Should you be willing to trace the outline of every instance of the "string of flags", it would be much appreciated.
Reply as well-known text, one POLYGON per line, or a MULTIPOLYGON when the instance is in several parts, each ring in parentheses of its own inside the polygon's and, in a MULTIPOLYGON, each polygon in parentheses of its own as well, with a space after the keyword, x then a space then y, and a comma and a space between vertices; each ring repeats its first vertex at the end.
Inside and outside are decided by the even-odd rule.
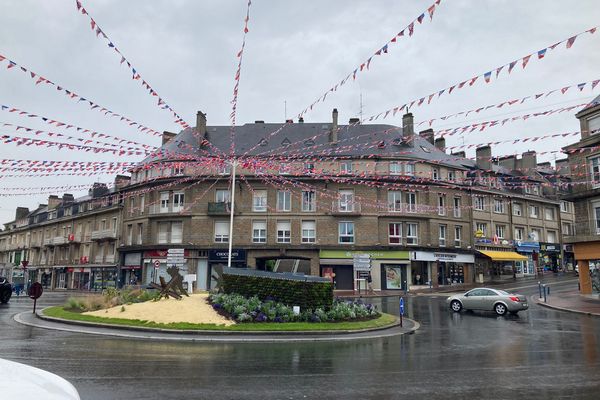
POLYGON ((231 156, 233 156, 235 152, 235 135, 236 117, 238 98, 239 86, 241 74, 242 61, 246 42, 246 36, 250 30, 248 28, 251 3, 251 0, 248 0, 246 10, 246 16, 244 20, 244 24, 242 44, 240 49, 236 56, 238 60, 238 64, 234 78, 233 98, 231 102, 232 110, 230 114, 231 127, 230 134, 231 141, 230 150, 231 156))
POLYGON ((570 49, 573 45, 578 37, 588 34, 594 34, 598 27, 596 26, 553 44, 540 50, 526 55, 518 59, 499 66, 488 71, 465 80, 420 98, 412 100, 403 104, 379 113, 379 114, 368 117, 366 121, 374 121, 381 117, 384 119, 390 116, 395 116, 397 112, 406 108, 410 109, 414 106, 419 107, 424 104, 430 104, 432 100, 438 99, 443 95, 450 95, 455 91, 472 86, 478 81, 482 81, 489 83, 498 79, 500 74, 506 71, 506 75, 510 75, 514 68, 520 64, 524 70, 532 58, 540 60, 544 59, 547 54, 548 50, 552 51, 562 44, 565 44, 565 49, 570 49), (495 75, 494 79, 491 78, 495 75))
POLYGON ((121 138, 121 137, 114 136, 98 132, 90 129, 86 129, 75 125, 66 123, 61 121, 42 116, 36 114, 3 104, 0 104, 0 110, 10 113, 14 113, 24 117, 36 119, 40 119, 46 123, 53 126, 64 129, 75 129, 78 133, 88 134, 92 137, 105 138, 109 138, 120 143, 124 143, 144 148, 150 150, 156 149, 156 147, 148 145, 142 143, 121 138))
POLYGON ((126 64, 131 72, 133 80, 139 80, 143 88, 145 88, 152 97, 157 97, 157 105, 162 109, 168 110, 176 120, 173 121, 184 129, 190 126, 176 113, 174 109, 165 102, 163 98, 159 96, 155 89, 151 87, 149 83, 144 79, 132 64, 116 46, 112 40, 106 35, 105 31, 101 29, 97 22, 89 13, 86 8, 83 7, 81 0, 76 0, 76 6, 78 11, 89 18, 92 31, 96 32, 96 37, 106 40, 108 47, 112 49, 117 54, 120 56, 120 65, 126 64))
POLYGON ((141 132, 151 134, 155 136, 161 136, 161 133, 155 130, 145 126, 129 118, 117 113, 90 100, 79 95, 73 91, 66 88, 34 72, 22 65, 15 62, 4 55, 0 54, 0 65, 5 61, 7 61, 7 70, 20 70, 32 79, 36 85, 42 84, 52 86, 58 91, 64 93, 67 97, 80 103, 82 103, 89 105, 91 110, 94 110, 102 113, 107 116, 114 117, 120 121, 134 127, 141 132))
POLYGON ((298 114, 298 119, 310 111, 319 103, 324 102, 329 93, 335 92, 347 83, 350 79, 355 80, 359 74, 369 71, 372 62, 375 58, 389 53, 389 49, 400 39, 413 36, 415 27, 422 24, 426 19, 426 13, 432 21, 436 7, 440 5, 441 0, 437 0, 417 17, 413 20, 364 61, 357 66, 347 75, 340 81, 329 89, 310 105, 298 114))

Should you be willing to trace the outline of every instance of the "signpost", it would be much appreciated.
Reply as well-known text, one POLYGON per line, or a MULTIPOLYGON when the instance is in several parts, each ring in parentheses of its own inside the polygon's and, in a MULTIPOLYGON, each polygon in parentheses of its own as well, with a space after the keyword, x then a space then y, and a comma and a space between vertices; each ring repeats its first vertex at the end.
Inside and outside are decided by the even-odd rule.
POLYGON ((399 302, 400 320, 400 325, 402 328, 403 324, 404 306, 404 301, 403 297, 400 297, 399 302))
POLYGON ((29 288, 27 293, 30 298, 34 300, 33 314, 34 312, 34 315, 36 311, 36 307, 37 299, 41 296, 43 292, 43 288, 40 282, 35 282, 29 288))

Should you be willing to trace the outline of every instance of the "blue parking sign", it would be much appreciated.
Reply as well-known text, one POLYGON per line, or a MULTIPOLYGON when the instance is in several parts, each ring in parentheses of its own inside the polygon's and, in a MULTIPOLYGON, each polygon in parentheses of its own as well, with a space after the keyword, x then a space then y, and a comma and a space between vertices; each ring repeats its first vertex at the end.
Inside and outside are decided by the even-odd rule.
POLYGON ((400 301, 400 314, 403 315, 404 315, 404 300, 401 296, 400 301))

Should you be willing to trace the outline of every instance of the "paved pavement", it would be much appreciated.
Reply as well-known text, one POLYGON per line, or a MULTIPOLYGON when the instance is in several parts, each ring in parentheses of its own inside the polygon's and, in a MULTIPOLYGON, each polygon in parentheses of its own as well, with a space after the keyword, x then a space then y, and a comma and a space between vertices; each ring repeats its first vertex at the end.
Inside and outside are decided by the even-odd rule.
POLYGON ((581 295, 576 287, 575 290, 571 290, 567 292, 562 292, 558 294, 554 294, 550 289, 550 294, 546 296, 546 300, 542 297, 540 298, 539 294, 531 296, 532 300, 540 305, 559 310, 591 315, 596 316, 600 316, 600 295, 581 295))

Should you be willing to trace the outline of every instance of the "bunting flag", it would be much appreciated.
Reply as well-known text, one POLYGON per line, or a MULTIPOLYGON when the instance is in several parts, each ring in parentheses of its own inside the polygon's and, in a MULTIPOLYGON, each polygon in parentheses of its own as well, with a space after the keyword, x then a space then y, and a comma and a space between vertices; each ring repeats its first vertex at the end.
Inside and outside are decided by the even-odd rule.
POLYGON ((235 151, 235 131, 236 121, 237 103, 241 71, 243 57, 246 41, 246 36, 249 31, 248 27, 250 16, 250 12, 251 0, 248 0, 246 10, 246 16, 244 20, 243 38, 241 48, 237 54, 238 63, 234 79, 233 98, 231 102, 232 107, 232 111, 230 115, 231 126, 230 133, 231 144, 230 145, 230 154, 233 158, 235 151))
MULTIPOLYGON (((145 126, 129 118, 115 112, 92 101, 79 95, 72 91, 45 78, 42 81, 39 78, 36 83, 40 82, 53 87, 58 91, 63 92, 67 97, 80 103, 83 103, 90 106, 90 110, 95 110, 102 113, 106 116, 117 118, 121 122, 128 124, 130 126, 135 127, 138 131, 156 136, 161 136, 160 132, 145 126)), ((29 69, 12 61, 9 61, 9 69, 11 64, 17 65, 21 71, 35 79, 35 77, 40 75, 30 70, 29 69)), ((0 67, 3 60, 8 60, 5 56, 0 56, 0 67)))
MULTIPOLYGON (((567 39, 561 41, 551 46, 527 55, 496 68, 490 69, 486 72, 480 75, 465 80, 458 84, 455 84, 445 89, 433 92, 440 97, 439 93, 446 92, 449 96, 455 88, 460 89, 464 88, 468 81, 470 87, 476 81, 478 77, 482 76, 487 84, 491 80, 491 75, 488 71, 496 70, 496 80, 504 67, 508 66, 508 74, 510 74, 514 67, 520 62, 521 62, 523 69, 528 65, 532 56, 537 55, 539 60, 547 58, 545 57, 548 49, 552 50, 562 43, 566 43, 566 48, 569 49, 577 38, 586 34, 594 34, 597 28, 596 26, 585 31, 579 33, 567 39), (544 57, 538 57, 541 51, 544 57)), ((416 100, 408 101, 397 108, 404 108, 407 104, 409 109, 416 103, 418 107, 422 105, 417 98, 416 100)), ((371 116, 366 119, 368 122, 376 120, 381 116, 386 114, 387 110, 371 116)), ((394 109, 395 108, 391 108, 390 111, 394 109)))
POLYGON ((150 95, 157 98, 157 105, 162 109, 168 110, 172 114, 175 123, 185 129, 190 127, 179 114, 177 114, 173 108, 167 104, 154 88, 145 80, 132 64, 114 44, 114 43, 100 27, 95 19, 91 16, 87 10, 82 4, 82 0, 76 0, 76 5, 77 9, 81 14, 89 18, 92 31, 96 32, 96 37, 104 40, 107 42, 107 46, 113 50, 119 57, 121 66, 124 62, 131 71, 133 81, 134 80, 138 80, 144 89, 146 89, 150 95))
POLYGON ((408 36, 412 38, 415 26, 422 23, 426 12, 430 17, 431 22, 436 8, 441 2, 441 0, 437 0, 428 7, 426 11, 421 13, 404 28, 400 32, 395 35, 382 46, 377 49, 374 53, 356 67, 340 81, 329 89, 310 105, 298 114, 298 118, 302 117, 310 111, 319 103, 324 102, 328 94, 336 91, 347 82, 350 78, 354 81, 359 73, 366 72, 369 68, 373 59, 377 56, 381 56, 383 54, 388 54, 389 46, 397 42, 399 38, 405 37, 404 31, 408 30, 408 36))

